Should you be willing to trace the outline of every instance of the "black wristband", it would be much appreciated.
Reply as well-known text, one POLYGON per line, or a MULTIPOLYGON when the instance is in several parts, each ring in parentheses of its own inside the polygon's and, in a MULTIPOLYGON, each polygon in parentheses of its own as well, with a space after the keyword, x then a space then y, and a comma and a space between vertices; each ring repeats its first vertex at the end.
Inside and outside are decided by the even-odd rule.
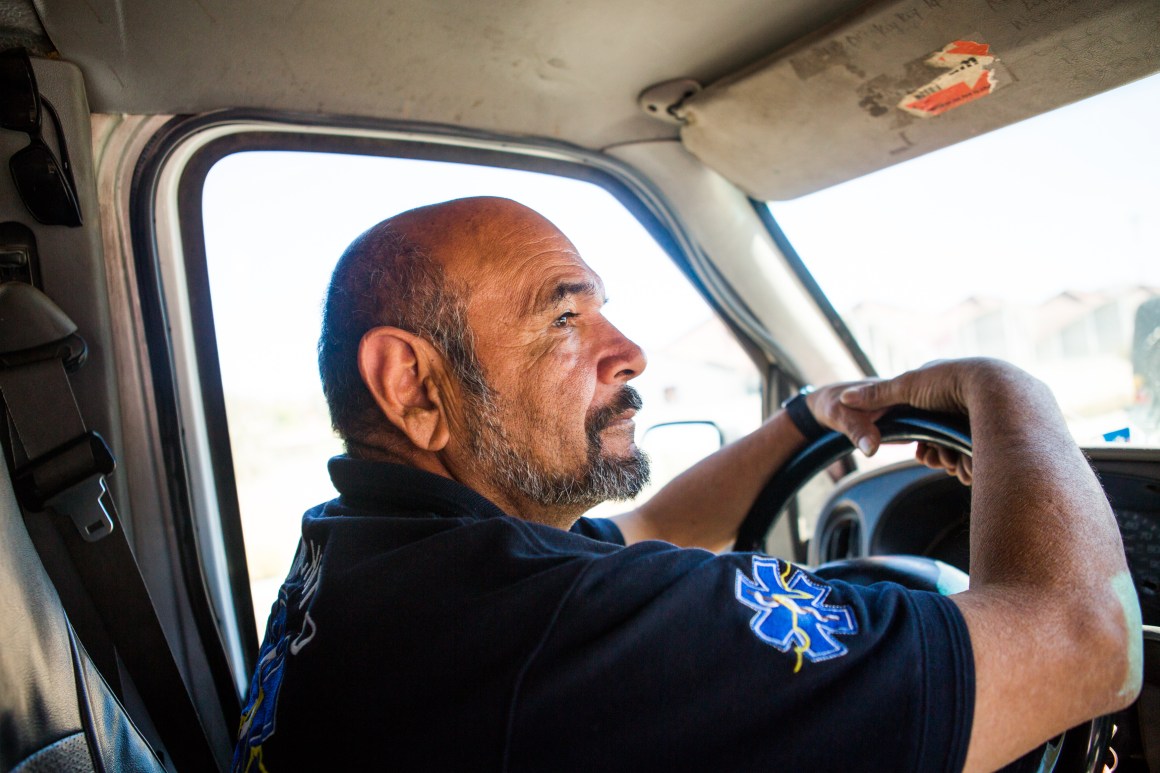
POLYGON ((803 391, 793 397, 784 403, 783 407, 793 424, 805 438, 807 442, 812 442, 826 433, 827 429, 818 422, 812 413, 807 402, 807 392, 803 391))

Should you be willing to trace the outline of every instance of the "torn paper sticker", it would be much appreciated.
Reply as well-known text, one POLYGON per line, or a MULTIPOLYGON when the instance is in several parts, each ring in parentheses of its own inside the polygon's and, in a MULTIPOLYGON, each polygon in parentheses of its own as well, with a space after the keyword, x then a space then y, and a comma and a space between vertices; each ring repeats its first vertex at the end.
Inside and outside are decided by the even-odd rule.
POLYGON ((995 89, 996 81, 992 66, 998 59, 990 54, 989 44, 960 40, 949 44, 926 60, 927 65, 949 70, 937 78, 903 98, 897 107, 910 114, 922 118, 936 116, 991 93, 995 89))

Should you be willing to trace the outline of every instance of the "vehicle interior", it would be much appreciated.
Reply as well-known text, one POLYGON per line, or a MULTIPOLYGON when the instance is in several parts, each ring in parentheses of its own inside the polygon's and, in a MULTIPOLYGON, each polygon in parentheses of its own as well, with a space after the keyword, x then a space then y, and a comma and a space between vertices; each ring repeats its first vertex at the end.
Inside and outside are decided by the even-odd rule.
MULTIPOLYGON (((330 428, 315 366, 321 297, 343 247, 375 222, 413 207, 470 195, 509 196, 543 213, 569 236, 609 288, 609 316, 649 354, 637 440, 654 461, 654 489, 695 461, 756 427, 803 386, 895 374, 937 358, 981 355, 1006 357, 1048 383, 1113 504, 1142 611, 1146 685, 1134 706, 1071 730, 1020 762, 1025 770, 1160 771, 1160 206, 1160 5, 1152 0, 820 0, 620 3, 535 0, 246 3, 121 0, 0 0, 0 147, 12 174, 0 176, 0 387, 7 414, 0 505, 4 624, 0 628, 0 770, 225 770, 270 606, 294 555, 301 512, 334 496, 324 467, 342 447, 330 428)), ((934 560, 969 574, 970 488, 912 461, 915 439, 969 451, 969 428, 944 417, 902 414, 883 430, 895 443, 868 460, 834 434, 804 449, 755 502, 734 549, 763 551, 813 567, 899 555, 934 560)))

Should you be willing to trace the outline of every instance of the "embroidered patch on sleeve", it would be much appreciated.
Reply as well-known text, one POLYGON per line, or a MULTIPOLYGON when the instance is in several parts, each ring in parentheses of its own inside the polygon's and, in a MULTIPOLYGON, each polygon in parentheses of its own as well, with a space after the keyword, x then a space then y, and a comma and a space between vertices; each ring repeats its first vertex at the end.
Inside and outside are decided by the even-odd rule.
POLYGON ((291 606, 302 612, 317 590, 321 566, 321 547, 312 541, 302 540, 286 581, 280 589, 267 624, 267 630, 259 655, 239 725, 238 740, 232 763, 232 769, 244 773, 266 770, 263 759, 263 744, 275 734, 278 697, 280 693, 287 654, 296 655, 315 637, 316 627, 308 609, 304 612, 300 625, 290 623, 291 606))
POLYGON ((848 652, 847 647, 835 639, 834 635, 852 635, 857 633, 857 623, 850 607, 845 605, 830 605, 823 603, 831 590, 829 586, 811 579, 798 568, 774 558, 755 556, 753 560, 753 580, 748 579, 742 570, 737 570, 735 591, 738 601, 756 612, 749 625, 758 638, 782 652, 794 651, 796 658, 794 673, 800 671, 804 658, 812 662, 819 662, 843 656, 848 652))

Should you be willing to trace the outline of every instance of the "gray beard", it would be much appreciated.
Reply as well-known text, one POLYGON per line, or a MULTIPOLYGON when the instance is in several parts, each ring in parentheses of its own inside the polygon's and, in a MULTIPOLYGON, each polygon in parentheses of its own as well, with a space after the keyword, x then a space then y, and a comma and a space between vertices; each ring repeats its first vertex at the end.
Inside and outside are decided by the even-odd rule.
POLYGON ((626 458, 609 458, 604 455, 600 432, 629 407, 640 408, 640 397, 631 387, 625 386, 615 400, 586 419, 587 450, 586 459, 581 469, 567 472, 549 471, 508 434, 501 419, 501 411, 491 390, 469 396, 467 417, 471 448, 492 485, 512 498, 524 499, 544 507, 589 508, 607 500, 626 500, 634 498, 649 480, 650 470, 648 457, 636 447, 626 458))

